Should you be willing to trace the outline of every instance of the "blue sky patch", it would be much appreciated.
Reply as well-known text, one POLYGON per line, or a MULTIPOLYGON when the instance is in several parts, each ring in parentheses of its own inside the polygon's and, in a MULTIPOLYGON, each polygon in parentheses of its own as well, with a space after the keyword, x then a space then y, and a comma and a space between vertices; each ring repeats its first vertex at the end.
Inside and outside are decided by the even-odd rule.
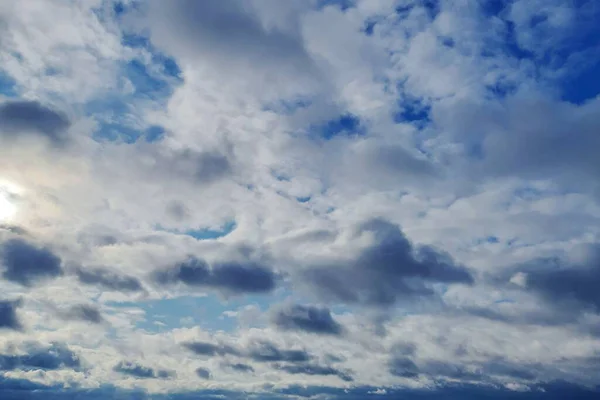
POLYGON ((220 238, 226 236, 235 230, 238 224, 234 221, 229 221, 220 228, 215 230, 206 228, 200 229, 193 229, 182 231, 171 229, 166 229, 157 225, 157 230, 171 233, 179 235, 186 235, 198 240, 211 240, 220 238))
POLYGON ((12 77, 0 70, 0 94, 9 97, 13 97, 18 95, 16 88, 16 82, 12 77))
POLYGON ((337 136, 348 136, 361 135, 365 133, 359 118, 352 114, 349 113, 340 115, 337 119, 333 119, 315 127, 314 131, 318 133, 320 137, 324 138, 325 140, 329 140, 337 136))

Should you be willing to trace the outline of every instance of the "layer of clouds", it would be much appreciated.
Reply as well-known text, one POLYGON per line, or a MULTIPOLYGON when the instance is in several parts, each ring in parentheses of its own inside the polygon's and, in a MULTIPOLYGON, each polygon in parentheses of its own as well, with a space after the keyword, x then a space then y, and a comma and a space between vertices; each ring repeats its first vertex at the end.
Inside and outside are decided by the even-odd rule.
POLYGON ((488 394, 487 389, 454 390, 446 385, 494 385, 497 396, 532 395, 539 389, 584 393, 573 386, 551 388, 556 380, 595 388, 600 350, 599 269, 600 216, 597 149, 598 99, 594 76, 598 10, 593 1, 576 2, 515 0, 509 3, 384 1, 107 1, 73 2, 35 0, 0 4, 0 204, 12 207, 0 223, 0 318, 1 390, 12 395, 19 386, 33 396, 83 387, 91 397, 145 396, 140 392, 239 397, 330 393, 331 397, 398 397, 414 388, 443 387, 447 394, 488 394))

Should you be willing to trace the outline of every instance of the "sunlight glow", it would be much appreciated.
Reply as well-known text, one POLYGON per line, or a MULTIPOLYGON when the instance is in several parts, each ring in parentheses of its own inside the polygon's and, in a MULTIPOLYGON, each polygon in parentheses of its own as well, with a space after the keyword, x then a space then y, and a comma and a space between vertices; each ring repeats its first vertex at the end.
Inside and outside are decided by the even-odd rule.
POLYGON ((11 199, 15 195, 19 193, 18 187, 12 183, 0 181, 0 222, 8 222, 14 217, 17 212, 17 207, 11 199))

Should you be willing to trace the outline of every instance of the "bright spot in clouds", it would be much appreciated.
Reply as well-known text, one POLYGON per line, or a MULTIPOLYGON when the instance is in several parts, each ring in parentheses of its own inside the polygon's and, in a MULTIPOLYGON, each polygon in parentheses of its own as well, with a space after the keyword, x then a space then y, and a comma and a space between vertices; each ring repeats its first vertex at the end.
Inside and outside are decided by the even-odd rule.
POLYGON ((0 182, 0 222, 9 222, 15 215, 17 211, 17 207, 11 198, 15 195, 14 191, 9 190, 12 185, 4 184, 3 186, 0 182))

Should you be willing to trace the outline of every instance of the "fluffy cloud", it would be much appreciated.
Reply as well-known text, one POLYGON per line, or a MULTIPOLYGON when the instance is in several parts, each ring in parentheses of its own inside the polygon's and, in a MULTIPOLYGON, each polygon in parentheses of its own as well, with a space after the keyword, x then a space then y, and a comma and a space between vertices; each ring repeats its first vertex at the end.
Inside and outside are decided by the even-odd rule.
POLYGON ((25 286, 29 286, 40 280, 54 278, 63 274, 63 270, 61 264, 61 259, 49 250, 43 248, 39 248, 25 241, 18 239, 13 239, 3 243, 0 251, 4 268, 3 275, 4 279, 18 283, 25 286))
POLYGON ((415 249, 397 226, 383 220, 373 220, 361 225, 358 230, 360 234, 372 235, 373 243, 359 254, 357 258, 347 263, 336 265, 309 268, 305 273, 304 279, 311 284, 322 297, 345 302, 379 306, 389 306, 401 299, 433 295, 433 291, 427 284, 432 283, 454 283, 473 284, 473 279, 470 273, 463 267, 455 264, 451 258, 429 247, 415 249))
POLYGON ((291 305, 282 309, 274 311, 272 319, 275 325, 279 328, 286 330, 298 330, 320 334, 339 335, 344 331, 342 325, 335 321, 331 315, 330 311, 326 308, 320 308, 313 306, 291 305))
POLYGON ((21 330, 22 326, 18 318, 16 310, 21 305, 21 301, 12 301, 2 300, 0 303, 0 328, 16 330, 21 330))

